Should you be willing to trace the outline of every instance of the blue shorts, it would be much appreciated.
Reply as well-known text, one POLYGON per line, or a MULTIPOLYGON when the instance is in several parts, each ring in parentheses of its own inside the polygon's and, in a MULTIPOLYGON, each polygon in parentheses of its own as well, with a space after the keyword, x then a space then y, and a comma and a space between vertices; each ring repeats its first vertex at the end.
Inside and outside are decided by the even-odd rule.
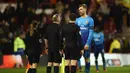
POLYGON ((15 51, 15 55, 24 55, 24 50, 21 48, 20 47, 17 51, 16 53, 15 51))
POLYGON ((94 45, 94 53, 100 52, 98 53, 103 52, 104 46, 103 44, 99 45, 94 45))
POLYGON ((88 51, 84 50, 84 55, 82 55, 86 58, 90 58, 90 50, 86 50, 88 51))

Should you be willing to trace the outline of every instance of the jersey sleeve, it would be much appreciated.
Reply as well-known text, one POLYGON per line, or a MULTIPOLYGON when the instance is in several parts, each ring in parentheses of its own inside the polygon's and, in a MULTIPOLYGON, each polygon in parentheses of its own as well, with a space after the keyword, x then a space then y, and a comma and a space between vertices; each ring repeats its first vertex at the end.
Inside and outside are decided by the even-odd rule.
POLYGON ((17 37, 14 42, 14 52, 17 52, 18 48, 18 44, 19 42, 17 37))
POLYGON ((110 46, 109 53, 112 53, 113 47, 113 41, 110 46))
POLYGON ((93 32, 94 24, 94 20, 91 18, 90 17, 89 24, 89 30, 88 39, 86 43, 87 46, 90 46, 92 41, 93 35, 94 30, 93 32))
POLYGON ((76 25, 78 25, 78 22, 79 18, 77 18, 75 22, 76 25))
POLYGON ((101 39, 100 37, 101 43, 104 43, 104 35, 105 34, 101 33, 101 39))

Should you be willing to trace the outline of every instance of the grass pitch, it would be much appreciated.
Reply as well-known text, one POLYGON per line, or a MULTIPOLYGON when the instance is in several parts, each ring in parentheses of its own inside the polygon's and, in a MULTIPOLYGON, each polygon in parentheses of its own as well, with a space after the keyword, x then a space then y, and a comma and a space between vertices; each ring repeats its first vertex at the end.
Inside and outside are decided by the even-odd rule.
MULTIPOLYGON (((108 67, 106 72, 103 71, 102 67, 99 67, 99 71, 100 69, 99 73, 130 73, 130 66, 125 66, 123 67, 108 67)), ((25 73, 25 70, 27 69, 23 68, 12 68, 10 69, 0 69, 0 73, 25 73)), ((37 69, 37 73, 46 73, 46 67, 40 67, 37 69)), ((97 73, 95 70, 95 66, 92 66, 91 69, 90 73, 97 73)), ((79 73, 86 73, 84 71, 83 72, 76 72, 79 73)), ((84 68, 83 66, 83 71, 84 69, 84 68)), ((53 70, 52 73, 54 73, 53 70)))

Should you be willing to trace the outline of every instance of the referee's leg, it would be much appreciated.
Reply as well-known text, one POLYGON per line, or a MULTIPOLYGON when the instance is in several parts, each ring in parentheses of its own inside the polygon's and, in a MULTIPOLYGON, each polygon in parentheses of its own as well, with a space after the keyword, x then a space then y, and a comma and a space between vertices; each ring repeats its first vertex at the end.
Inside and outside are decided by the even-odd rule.
POLYGON ((30 54, 32 55, 28 55, 28 59, 29 61, 30 67, 28 71, 28 73, 37 73, 37 69, 36 71, 39 61, 40 58, 40 54, 30 54))
POLYGON ((51 69, 53 65, 53 52, 48 51, 48 61, 46 73, 51 73, 51 69))
POLYGON ((69 68, 70 65, 70 61, 71 63, 70 58, 70 50, 67 48, 66 47, 64 51, 65 55, 65 73, 70 73, 70 66, 69 68))
POLYGON ((35 54, 33 58, 32 69, 32 73, 37 73, 37 68, 40 58, 40 54, 35 54))
POLYGON ((56 51, 54 54, 54 64, 53 62, 54 69, 54 73, 59 73, 59 68, 61 61, 62 58, 59 52, 60 51, 56 51))
POLYGON ((33 56, 29 54, 28 57, 28 59, 30 66, 27 72, 27 73, 31 73, 32 71, 32 64, 33 56))
POLYGON ((77 59, 78 61, 81 55, 80 54, 80 50, 77 49, 79 48, 73 47, 75 48, 70 48, 72 49, 70 53, 71 65, 71 72, 69 73, 76 73, 76 69, 77 59))

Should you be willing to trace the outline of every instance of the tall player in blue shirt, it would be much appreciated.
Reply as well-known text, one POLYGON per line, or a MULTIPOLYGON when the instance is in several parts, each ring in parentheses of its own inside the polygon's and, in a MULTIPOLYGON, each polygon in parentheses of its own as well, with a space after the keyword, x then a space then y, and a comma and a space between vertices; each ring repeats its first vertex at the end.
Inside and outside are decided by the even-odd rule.
POLYGON ((80 28, 80 33, 82 38, 82 42, 84 46, 84 50, 85 64, 85 72, 88 73, 90 72, 90 51, 91 45, 90 47, 93 33, 94 21, 91 17, 86 14, 87 10, 87 6, 85 4, 81 4, 80 6, 79 4, 79 13, 81 17, 80 17, 76 19, 76 23, 80 28))
POLYGON ((106 66, 104 54, 104 35, 102 31, 101 33, 101 29, 100 31, 99 27, 95 27, 95 30, 93 34, 94 48, 95 64, 96 64, 96 72, 99 72, 98 63, 98 57, 99 53, 101 53, 103 64, 103 68, 105 72, 106 70, 106 66))

